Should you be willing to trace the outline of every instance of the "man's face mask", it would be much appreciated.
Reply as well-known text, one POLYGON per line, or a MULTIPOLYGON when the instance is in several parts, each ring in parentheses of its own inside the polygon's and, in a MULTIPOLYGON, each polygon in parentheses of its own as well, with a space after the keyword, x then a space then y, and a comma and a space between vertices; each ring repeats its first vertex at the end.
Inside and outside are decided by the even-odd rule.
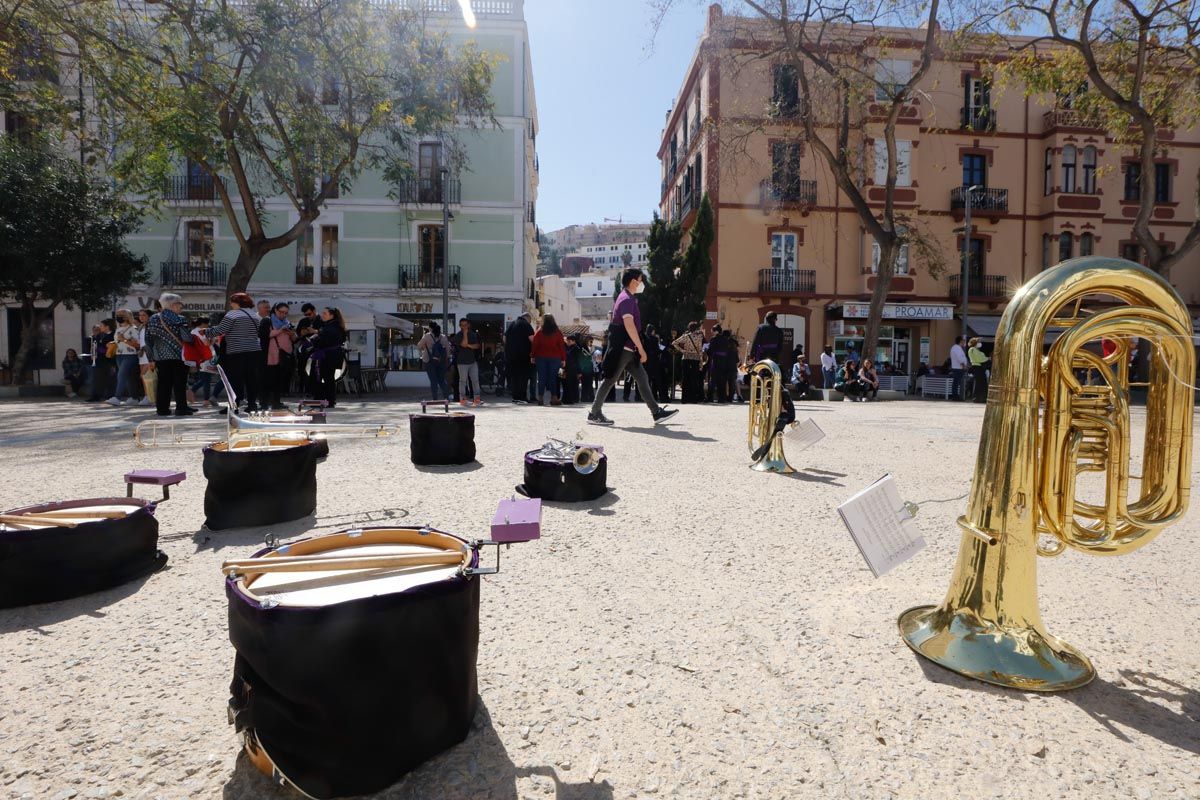
POLYGON ((641 294, 645 288, 645 283, 641 280, 637 280, 637 287, 634 294, 641 294))

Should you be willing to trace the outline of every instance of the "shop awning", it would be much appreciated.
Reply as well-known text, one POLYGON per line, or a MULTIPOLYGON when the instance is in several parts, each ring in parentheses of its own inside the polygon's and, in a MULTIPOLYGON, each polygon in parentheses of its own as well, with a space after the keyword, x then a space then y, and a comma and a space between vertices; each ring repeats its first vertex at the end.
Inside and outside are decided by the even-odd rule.
MULTIPOLYGON (((411 322, 382 312, 378 312, 366 306, 339 297, 313 298, 306 297, 295 300, 283 299, 282 302, 289 302, 295 313, 303 303, 311 303, 319 310, 325 307, 334 307, 340 310, 348 330, 369 330, 375 328, 398 330, 408 336, 412 334, 413 326, 411 322)), ((278 302, 272 298, 272 302, 278 302)))
POLYGON ((998 315, 968 315, 967 325, 969 330, 972 334, 981 338, 990 340, 995 338, 998 327, 1001 317, 998 315))

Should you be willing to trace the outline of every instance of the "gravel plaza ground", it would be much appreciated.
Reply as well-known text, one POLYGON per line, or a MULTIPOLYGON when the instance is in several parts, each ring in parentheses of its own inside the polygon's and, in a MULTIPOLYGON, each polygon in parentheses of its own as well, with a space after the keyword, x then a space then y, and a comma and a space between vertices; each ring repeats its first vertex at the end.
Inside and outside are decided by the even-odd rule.
MULTIPOLYGON (((486 537, 495 506, 521 481, 522 454, 551 436, 603 443, 612 493, 590 504, 545 506, 541 539, 506 551, 501 574, 483 580, 479 655, 480 710, 469 738, 376 797, 607 800, 611 798, 1200 798, 1200 603, 1199 509, 1135 554, 1109 559, 1074 553, 1039 561, 1040 602, 1048 629, 1092 657, 1099 677, 1083 689, 1055 695, 1022 694, 970 681, 919 660, 898 637, 895 617, 908 607, 941 600, 960 545, 954 519, 964 511, 984 406, 943 402, 801 403, 799 417, 813 416, 828 437, 808 452, 789 454, 796 476, 758 474, 747 469, 746 406, 685 406, 670 426, 655 428, 641 404, 609 404, 615 429, 584 427, 585 410, 488 405, 476 416, 477 465, 418 469, 409 460, 407 418, 415 403, 350 400, 336 412, 339 421, 394 419, 403 429, 393 440, 336 440, 319 470, 317 515, 286 525, 219 532, 201 530, 204 482, 199 447, 135 450, 130 431, 148 412, 52 401, 0 404, 0 440, 8 477, 0 486, 0 509, 59 499, 123 495, 122 473, 139 468, 185 468, 189 477, 159 509, 160 546, 171 558, 166 570, 125 586, 64 602, 0 611, 0 798, 283 798, 247 761, 225 715, 232 664, 220 562, 252 553, 270 532, 284 539, 371 523, 426 522, 467 537, 486 537), (837 516, 836 505, 888 471, 906 499, 918 502, 926 550, 881 579, 874 580, 837 516)), ((1145 412, 1134 409, 1133 437, 1140 442, 1145 412)))

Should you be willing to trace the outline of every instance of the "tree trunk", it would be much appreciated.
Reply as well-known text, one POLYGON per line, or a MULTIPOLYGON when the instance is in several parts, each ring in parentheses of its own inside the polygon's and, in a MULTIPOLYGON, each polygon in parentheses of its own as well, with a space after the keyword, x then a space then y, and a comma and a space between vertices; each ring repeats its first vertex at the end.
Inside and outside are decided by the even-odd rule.
POLYGON ((261 260, 270 251, 261 247, 243 247, 239 252, 238 258, 230 272, 226 286, 226 294, 231 295, 235 293, 247 291, 248 285, 261 260))
POLYGON ((861 357, 874 360, 882 321, 882 316, 895 267, 895 259, 899 251, 894 241, 889 242, 880 242, 880 259, 871 298, 861 357))

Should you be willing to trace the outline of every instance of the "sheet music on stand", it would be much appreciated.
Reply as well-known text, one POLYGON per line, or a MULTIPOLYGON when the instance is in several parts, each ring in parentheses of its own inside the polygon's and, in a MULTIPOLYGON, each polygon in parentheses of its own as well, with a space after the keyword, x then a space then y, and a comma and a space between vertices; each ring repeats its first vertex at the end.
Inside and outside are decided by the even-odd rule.
POLYGON ((788 429, 784 434, 785 442, 796 452, 805 450, 826 436, 811 417, 804 421, 788 429))
POLYGON ((902 502, 897 486, 889 473, 881 478, 851 497, 838 507, 838 512, 873 574, 878 578, 908 559, 925 547, 925 542, 913 519, 914 507, 902 502))

